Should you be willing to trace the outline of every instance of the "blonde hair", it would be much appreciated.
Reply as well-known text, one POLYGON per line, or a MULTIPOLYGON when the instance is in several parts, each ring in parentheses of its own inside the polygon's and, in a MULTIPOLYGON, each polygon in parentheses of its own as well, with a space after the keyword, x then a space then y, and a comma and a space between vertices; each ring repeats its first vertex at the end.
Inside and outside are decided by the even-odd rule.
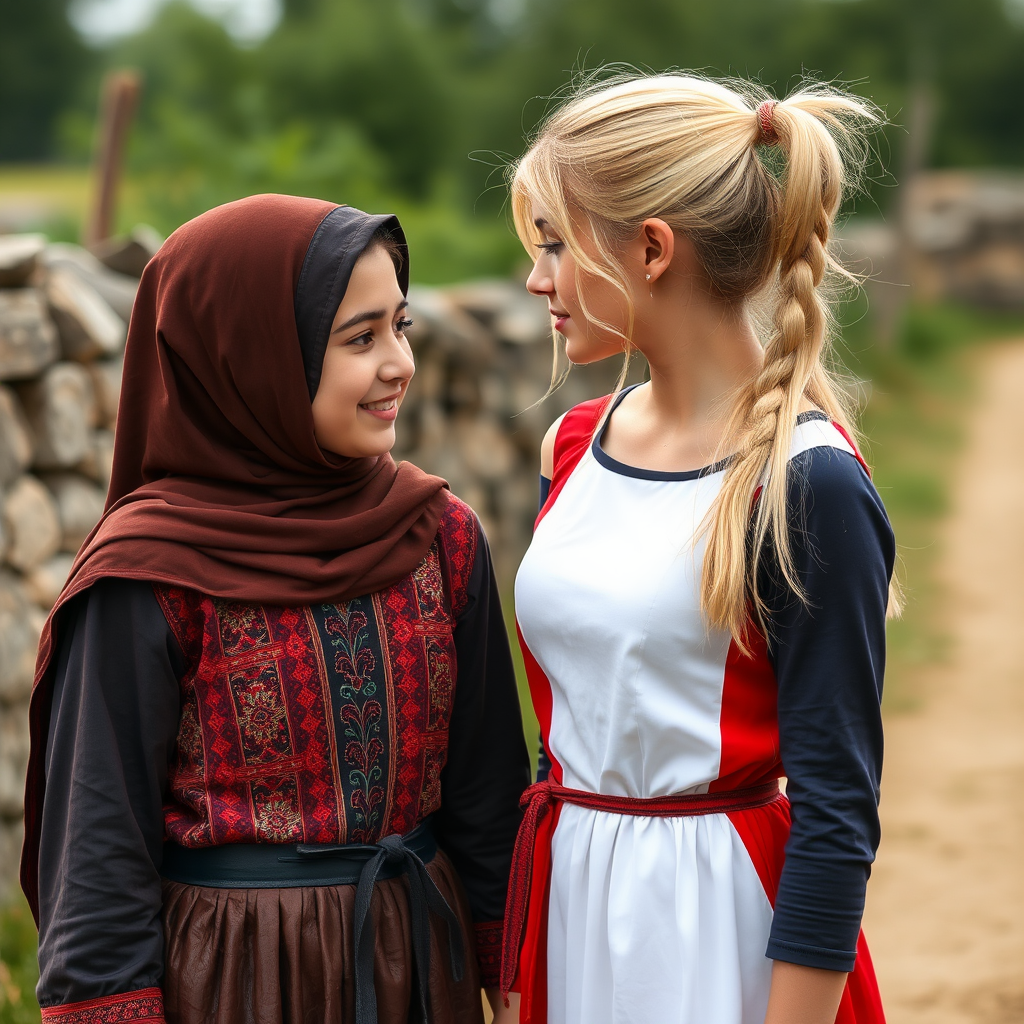
MULTIPOLYGON (((639 231, 643 220, 656 216, 690 239, 711 289, 727 301, 762 300, 768 314, 763 367, 738 393, 726 438, 733 456, 705 528, 708 538, 701 579, 701 605, 710 624, 728 630, 742 648, 752 609, 763 627, 767 611, 757 591, 757 567, 769 538, 779 570, 796 595, 804 597, 792 556, 787 517, 787 463, 800 405, 806 399, 853 435, 846 390, 829 366, 831 313, 820 288, 828 272, 850 277, 828 252, 833 223, 845 193, 867 157, 866 128, 880 121, 874 107, 833 87, 808 83, 770 108, 771 137, 764 136, 758 107, 771 98, 760 86, 743 81, 720 82, 681 72, 656 75, 631 74, 585 86, 551 115, 511 174, 512 211, 520 239, 530 252, 541 237, 533 222, 532 203, 539 203, 577 263, 577 279, 588 274, 623 294, 627 316, 625 327, 596 320, 580 300, 588 319, 621 338, 628 365, 635 314, 626 271, 614 254, 639 231)), ((889 608, 899 606, 893 591, 889 608)))

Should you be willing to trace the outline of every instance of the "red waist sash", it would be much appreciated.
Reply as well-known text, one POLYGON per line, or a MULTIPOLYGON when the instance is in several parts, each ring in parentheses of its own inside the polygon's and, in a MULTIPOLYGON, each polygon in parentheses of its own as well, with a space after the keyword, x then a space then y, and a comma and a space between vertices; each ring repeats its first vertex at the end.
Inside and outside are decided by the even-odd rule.
POLYGON ((503 996, 507 996, 515 983, 524 928, 532 899, 535 850, 540 832, 545 832, 545 839, 550 840, 550 827, 542 829, 541 824, 558 802, 569 803, 590 809, 632 816, 667 817, 698 816, 739 811, 765 806, 780 798, 778 780, 771 781, 757 786, 740 790, 647 798, 635 798, 602 794, 567 788, 549 781, 539 782, 526 789, 520 801, 524 814, 514 848, 505 914, 500 984, 503 996))

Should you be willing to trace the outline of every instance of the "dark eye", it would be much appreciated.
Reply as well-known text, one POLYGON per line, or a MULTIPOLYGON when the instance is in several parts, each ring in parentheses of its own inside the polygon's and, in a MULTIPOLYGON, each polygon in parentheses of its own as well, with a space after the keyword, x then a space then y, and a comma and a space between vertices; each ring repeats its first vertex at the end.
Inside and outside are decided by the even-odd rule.
POLYGON ((368 332, 352 339, 345 344, 363 347, 372 343, 373 339, 372 332, 368 332))
POLYGON ((401 334, 414 326, 414 320, 407 318, 397 320, 394 329, 396 333, 401 334))
POLYGON ((550 242, 538 243, 537 248, 549 253, 556 253, 563 247, 563 243, 558 241, 554 241, 550 242))

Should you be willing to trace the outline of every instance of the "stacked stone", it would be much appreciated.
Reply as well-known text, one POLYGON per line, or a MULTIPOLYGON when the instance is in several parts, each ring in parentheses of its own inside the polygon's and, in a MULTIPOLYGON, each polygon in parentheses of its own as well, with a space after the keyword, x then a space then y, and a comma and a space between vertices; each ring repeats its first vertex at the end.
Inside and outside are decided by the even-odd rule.
MULTIPOLYGON (((16 883, 28 742, 27 708, 40 629, 69 572, 75 554, 101 514, 110 473, 126 328, 140 273, 160 240, 139 228, 131 237, 91 253, 77 246, 49 243, 38 235, 0 236, 0 861, 0 902, 16 883)), ((540 405, 553 371, 550 323, 545 300, 530 297, 520 283, 496 279, 441 289, 415 287, 410 297, 415 326, 409 333, 418 368, 399 419, 396 458, 406 458, 447 479, 454 491, 477 509, 489 537, 502 590, 508 595, 516 566, 528 543, 537 507, 539 447, 547 426, 570 405, 610 390, 622 363, 617 359, 574 370, 564 385, 540 405)))
MULTIPOLYGON (((537 511, 540 444, 549 425, 566 410, 581 401, 610 392, 622 368, 621 356, 573 369, 558 389, 545 399, 554 366, 551 322, 546 301, 529 295, 522 284, 511 280, 482 280, 441 289, 413 288, 409 299, 415 325, 409 333, 418 368, 397 422, 398 441, 395 454, 447 479, 452 489, 478 512, 489 539, 502 592, 509 595, 516 568, 528 545, 537 511)), ((630 380, 640 380, 646 365, 638 357, 631 368, 630 380)), ((562 354, 555 368, 560 377, 568 365, 562 354)))
POLYGON ((50 244, 40 235, 0 235, 0 898, 12 886, 20 851, 24 774, 28 751, 27 708, 40 629, 70 570, 73 557, 102 512, 112 462, 113 440, 126 327, 141 270, 159 240, 143 229, 132 238, 107 245, 98 255, 72 245, 50 244))

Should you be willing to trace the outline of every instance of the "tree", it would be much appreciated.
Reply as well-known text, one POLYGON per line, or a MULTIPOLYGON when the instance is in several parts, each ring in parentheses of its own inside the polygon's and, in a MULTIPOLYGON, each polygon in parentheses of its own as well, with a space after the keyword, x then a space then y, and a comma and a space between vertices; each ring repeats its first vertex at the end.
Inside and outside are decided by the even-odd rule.
POLYGON ((90 62, 90 55, 68 22, 66 14, 67 0, 0 0, 0 161, 40 160, 53 156, 55 120, 68 103, 90 62))

